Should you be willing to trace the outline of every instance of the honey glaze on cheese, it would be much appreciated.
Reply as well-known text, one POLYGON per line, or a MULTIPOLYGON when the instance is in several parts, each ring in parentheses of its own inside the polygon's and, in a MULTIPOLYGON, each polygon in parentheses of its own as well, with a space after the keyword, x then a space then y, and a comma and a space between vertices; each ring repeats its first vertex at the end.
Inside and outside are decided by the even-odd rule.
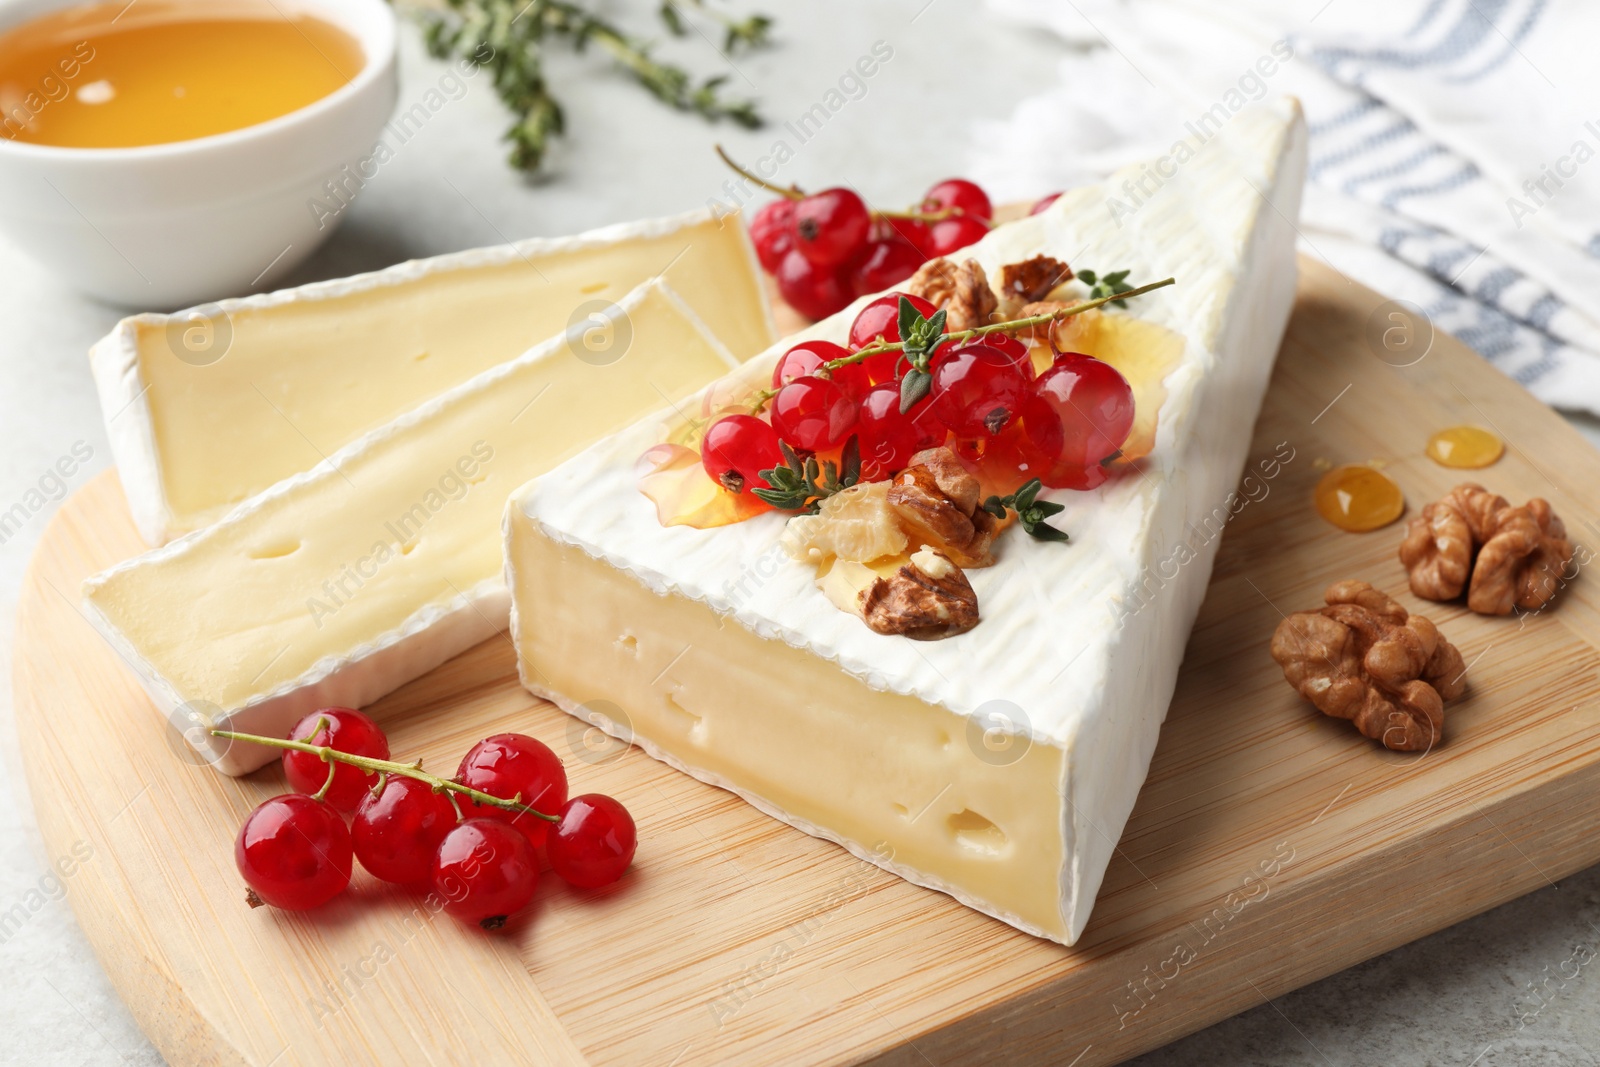
POLYGON ((262 123, 312 104, 348 83, 365 66, 361 46, 348 32, 290 3, 256 0, 116 0, 63 8, 0 34, 0 128, 9 139, 44 145, 75 148, 134 147, 190 140, 262 123))

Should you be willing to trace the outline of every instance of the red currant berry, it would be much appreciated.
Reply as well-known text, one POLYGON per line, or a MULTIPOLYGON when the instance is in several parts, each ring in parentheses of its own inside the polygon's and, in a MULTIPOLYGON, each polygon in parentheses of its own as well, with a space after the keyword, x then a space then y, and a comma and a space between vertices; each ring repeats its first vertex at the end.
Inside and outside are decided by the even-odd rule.
POLYGON ((953 178, 937 183, 926 194, 921 207, 921 212, 931 214, 953 209, 956 214, 987 222, 994 216, 990 199, 980 186, 968 180, 953 178))
MULTIPOLYGON (((812 340, 798 343, 782 356, 775 367, 773 377, 773 387, 777 389, 802 376, 813 375, 827 362, 847 357, 850 353, 841 346, 826 341, 812 340)), ((865 370, 858 363, 835 368, 829 375, 849 397, 859 398, 870 386, 865 370)))
MULTIPOLYGON (((501 799, 520 799, 520 803, 544 813, 554 814, 567 798, 568 783, 560 760, 550 748, 534 738, 515 733, 493 735, 479 742, 463 757, 456 779, 463 784, 501 799)), ((531 814, 480 804, 470 800, 462 807, 465 813, 509 823, 522 831, 532 845, 543 844, 549 823, 531 814)))
MULTIPOLYGON (((386 760, 390 753, 387 737, 376 722, 364 713, 351 708, 329 707, 307 714, 290 730, 289 739, 332 748, 340 752, 386 760), (318 730, 319 721, 325 724, 318 730)), ((341 812, 353 811, 376 779, 376 774, 348 764, 336 764, 332 785, 324 796, 326 801, 341 812)), ((329 776, 329 764, 316 754, 284 749, 282 760, 288 784, 297 792, 313 794, 321 790, 329 776)))
POLYGON ((856 425, 857 405, 834 381, 813 376, 803 376, 783 387, 771 400, 772 426, 780 438, 795 449, 807 452, 825 452, 843 445, 856 425))
MULTIPOLYGON (((856 316, 849 331, 848 346, 852 352, 879 341, 894 343, 900 341, 898 321, 900 300, 905 297, 923 317, 931 317, 937 310, 933 304, 925 299, 898 292, 890 292, 869 302, 856 316)), ((901 354, 896 350, 869 357, 861 363, 873 385, 896 380, 896 370, 901 354)))
POLYGON ((932 406, 935 416, 960 438, 971 438, 996 435, 1019 413, 1031 384, 1011 354, 987 344, 975 343, 965 345, 947 354, 933 367, 932 406))
POLYGON ((1130 385, 1114 367, 1090 356, 1070 352, 1057 360, 1034 384, 1034 395, 1051 409, 1055 417, 1053 427, 1048 419, 1038 418, 1040 429, 1033 429, 1035 420, 1030 409, 1029 432, 1042 451, 1047 451, 1054 463, 1040 478, 1048 486, 1062 488, 1089 488, 1102 482, 1106 476, 1101 461, 1114 454, 1126 440, 1134 422, 1135 404, 1130 385))
POLYGON ((928 251, 931 247, 931 229, 928 223, 920 219, 884 216, 876 220, 874 237, 885 239, 897 236, 913 247, 924 261, 930 256, 928 251))
POLYGON ((1028 380, 1033 380, 1036 375, 1031 355, 1027 345, 1015 337, 997 332, 981 336, 978 342, 998 349, 1015 362, 1028 380))
POLYGON ((431 876, 434 858, 441 841, 458 820, 450 799, 417 779, 397 775, 387 780, 381 793, 375 796, 369 791, 363 798, 352 820, 351 835, 355 856, 368 871, 384 881, 408 885, 426 882, 431 876))
POLYGON ((433 884, 448 913, 465 922, 475 923, 488 930, 503 926, 508 917, 530 903, 537 885, 539 869, 537 854, 525 835, 503 822, 486 818, 469 818, 452 827, 440 844, 432 868, 433 884))
POLYGON ((889 292, 866 304, 853 320, 848 339, 848 349, 855 351, 879 341, 896 342, 901 341, 898 324, 899 303, 902 298, 909 300, 914 308, 925 317, 931 317, 937 309, 932 303, 923 298, 898 292, 889 292))
POLYGON ((818 267, 796 250, 790 250, 780 262, 774 277, 780 294, 792 308, 811 319, 820 320, 845 308, 853 297, 848 276, 837 268, 818 267))
POLYGON ((835 187, 804 197, 795 204, 794 215, 795 248, 812 263, 820 267, 829 268, 843 265, 855 256, 868 239, 871 226, 871 214, 861 197, 849 189, 835 187))
POLYGON ((735 493, 743 493, 756 488, 768 488, 769 484, 759 473, 783 464, 778 435, 768 423, 749 415, 732 415, 720 419, 708 429, 702 442, 702 463, 708 474, 725 490, 735 493))
POLYGON ((1048 195, 1042 198, 1035 203, 1030 210, 1029 215, 1037 215, 1043 212, 1056 202, 1062 194, 1059 191, 1048 195))
POLYGON ((1059 422, 1050 408, 1034 396, 1024 399, 1021 414, 998 434, 991 437, 957 441, 956 451, 978 478, 983 496, 1011 494, 1032 479, 1041 477, 1052 466, 1060 444, 1059 422), (1050 432, 1050 426, 1055 428, 1054 437, 1050 432), (1042 446, 1036 437, 1044 438, 1042 446))
POLYGON ((235 846, 236 865, 252 893, 251 905, 261 902, 286 910, 305 910, 324 904, 346 888, 352 873, 352 843, 342 816, 328 804, 303 794, 287 794, 268 799, 255 809, 241 827, 235 846))
POLYGON ((906 241, 896 237, 886 240, 869 242, 865 255, 852 269, 852 290, 857 297, 882 291, 911 277, 926 258, 906 241))
POLYGON ((945 256, 979 241, 989 233, 986 223, 968 216, 956 216, 932 224, 930 240, 930 256, 935 257, 945 256))
POLYGON ((933 418, 929 404, 920 404, 907 414, 900 413, 900 387, 898 382, 886 382, 872 388, 861 401, 857 430, 865 474, 868 480, 881 480, 904 468, 915 453, 943 442, 946 429, 933 418))
POLYGON ((784 198, 765 205, 756 212, 750 223, 750 236, 763 269, 770 274, 776 271, 781 260, 794 246, 794 217, 795 201, 784 198))
POLYGON ((547 853, 552 868, 556 874, 571 884, 582 888, 594 888, 615 882, 631 863, 636 850, 637 839, 635 823, 625 807, 612 797, 599 794, 586 794, 570 799, 561 811, 561 820, 550 834, 547 853))

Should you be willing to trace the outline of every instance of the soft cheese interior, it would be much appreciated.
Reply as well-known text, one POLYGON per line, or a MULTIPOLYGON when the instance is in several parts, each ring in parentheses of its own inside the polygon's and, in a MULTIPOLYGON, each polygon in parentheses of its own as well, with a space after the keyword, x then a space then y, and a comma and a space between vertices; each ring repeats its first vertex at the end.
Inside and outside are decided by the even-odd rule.
POLYGON ((773 334, 757 268, 739 218, 703 212, 627 224, 572 237, 534 240, 407 263, 380 272, 222 303, 193 314, 143 315, 125 320, 92 350, 91 359, 121 479, 142 534, 151 545, 213 521, 247 497, 320 462, 324 456, 478 373, 509 360, 658 275, 663 276, 736 356, 746 359, 771 343, 773 334))
MULTIPOLYGON (((278 484, 217 523, 95 576, 84 585, 87 610, 165 711, 186 706, 203 718, 245 732, 283 735, 300 716, 323 705, 364 705, 505 627, 509 610, 498 531, 507 496, 531 474, 548 469, 596 439, 728 372, 737 362, 669 289, 656 280, 623 297, 603 321, 553 338, 519 358, 478 376, 353 443, 310 472, 278 484)), ((246 772, 273 757, 268 748, 215 742, 210 749, 219 770, 246 772)))
MULTIPOLYGON (((1051 493, 1067 510, 1055 520, 1074 540, 1066 549, 1009 534, 995 567, 969 572, 985 618, 972 632, 930 644, 876 634, 832 606, 813 584, 813 569, 790 562, 777 544, 785 521, 778 514, 719 529, 663 528, 635 485, 637 457, 662 434, 659 416, 606 440, 525 487, 507 509, 507 554, 519 664, 527 687, 701 779, 734 790, 770 814, 1031 933, 1071 944, 1080 934, 1149 764, 1217 544, 1193 543, 1177 576, 1140 608, 1145 571, 1190 540, 1190 524, 1219 506, 1241 473, 1253 426, 1295 294, 1294 225, 1305 168, 1306 136, 1298 105, 1284 101, 1241 113, 1169 174, 1135 167, 1102 185, 1063 195, 1047 213, 999 228, 970 252, 989 270, 1041 253, 1100 270, 1131 268, 1134 283, 1175 275, 1179 284, 1140 299, 1127 311, 1183 335, 1187 347, 1166 382, 1155 447, 1142 466, 1090 493, 1051 493)), ((734 374, 757 388, 784 344, 734 374)), ((808 332, 842 342, 853 309, 808 332)))

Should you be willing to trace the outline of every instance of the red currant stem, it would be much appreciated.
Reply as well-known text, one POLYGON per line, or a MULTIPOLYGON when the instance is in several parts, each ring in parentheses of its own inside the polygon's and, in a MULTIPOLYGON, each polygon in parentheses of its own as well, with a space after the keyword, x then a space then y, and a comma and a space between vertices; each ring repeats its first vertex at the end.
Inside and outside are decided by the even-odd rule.
POLYGON ((328 772, 325 781, 321 787, 316 793, 312 794, 312 798, 319 801, 324 800, 335 779, 338 767, 337 763, 330 761, 328 763, 328 772))
POLYGON ((374 800, 378 799, 381 795, 388 781, 389 775, 385 772, 379 774, 374 784, 369 791, 374 800))
MULTIPOLYGON (((913 209, 901 211, 874 209, 873 214, 879 218, 906 219, 927 222, 939 222, 955 217, 965 216, 966 212, 958 206, 951 206, 930 212, 913 209)), ((976 221, 982 222, 987 228, 993 228, 994 224, 991 220, 978 219, 974 217, 976 221)))
MULTIPOLYGON (((1175 278, 1170 278, 1060 309, 1053 312, 972 328, 946 335, 940 339, 939 345, 964 342, 976 337, 999 332, 1013 332, 1064 319, 1118 300, 1123 300, 1174 284, 1175 278)), ((861 362, 869 357, 891 351, 904 351, 904 342, 878 341, 847 356, 826 362, 818 369, 835 370, 841 367, 861 362)))
POLYGON ((738 174, 762 188, 791 200, 799 200, 804 198, 805 194, 796 185, 791 185, 787 188, 781 187, 758 176, 736 163, 725 151, 720 145, 715 145, 715 151, 724 163, 738 174))
POLYGON ((457 782, 442 778, 422 770, 420 760, 406 764, 343 752, 328 746, 232 731, 214 729, 210 733, 214 736, 314 754, 326 761, 348 764, 372 772, 409 777, 425 782, 436 791, 446 791, 455 799, 454 794, 462 794, 478 803, 532 815, 550 822, 560 822, 560 816, 541 812, 520 802, 520 796, 509 800, 497 797, 457 782))

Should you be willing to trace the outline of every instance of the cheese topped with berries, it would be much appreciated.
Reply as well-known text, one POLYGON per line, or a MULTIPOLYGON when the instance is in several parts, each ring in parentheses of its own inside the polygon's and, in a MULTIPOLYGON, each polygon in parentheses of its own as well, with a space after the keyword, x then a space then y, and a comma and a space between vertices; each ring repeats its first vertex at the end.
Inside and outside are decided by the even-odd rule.
MULTIPOLYGON (((1002 267, 1044 254, 1078 267, 1129 268, 1134 283, 1174 276, 1178 281, 1117 311, 1183 337, 1182 349, 1163 378, 1151 449, 1138 466, 1089 491, 1046 491, 1071 544, 1045 544, 1014 533, 995 545, 995 565, 966 572, 983 610, 978 625, 934 643, 874 632, 817 586, 815 568, 789 558, 785 514, 769 513, 715 529, 665 526, 637 487, 636 461, 665 434, 660 416, 605 440, 523 488, 507 509, 507 557, 521 675, 528 688, 695 776, 735 791, 770 814, 1026 931, 1070 944, 1081 934, 1114 846, 1146 774, 1218 542, 1194 537, 1190 523, 1213 511, 1235 484, 1295 294, 1294 226, 1305 169, 1306 133, 1298 104, 1287 100, 1240 113, 1133 212, 1110 210, 1121 179, 1064 194, 1043 213, 999 227, 965 251, 994 279, 1002 267), (1183 566, 1153 588, 1153 566, 1182 552, 1183 566)), ((793 337, 712 387, 721 396, 760 392, 793 337)), ((800 335, 843 342, 863 301, 800 335)))

